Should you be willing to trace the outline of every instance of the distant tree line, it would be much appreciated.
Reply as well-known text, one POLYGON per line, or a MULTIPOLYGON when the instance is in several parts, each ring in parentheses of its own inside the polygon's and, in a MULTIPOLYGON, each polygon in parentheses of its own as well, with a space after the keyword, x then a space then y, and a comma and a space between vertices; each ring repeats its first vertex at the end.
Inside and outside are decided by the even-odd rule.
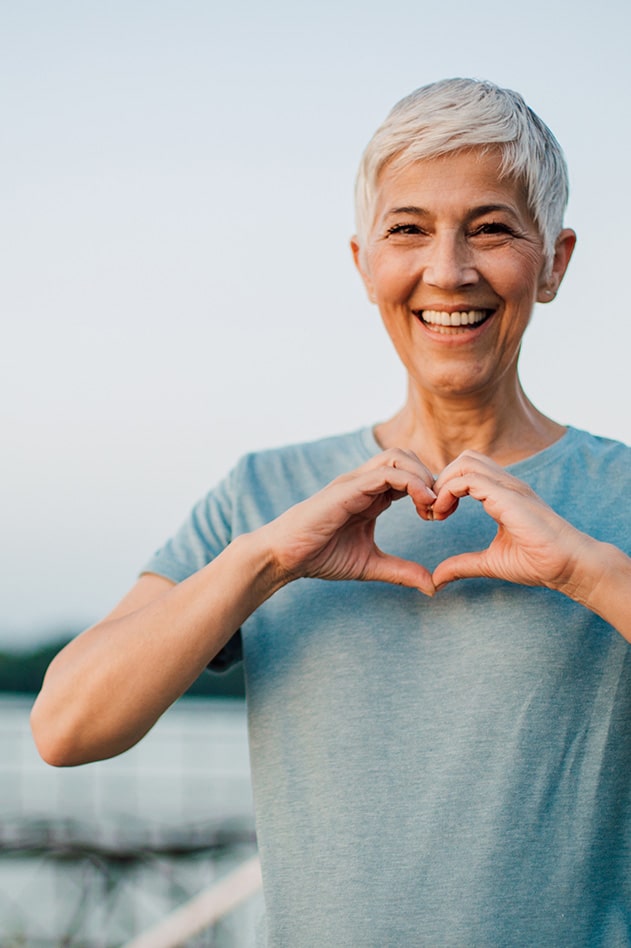
MULTIPOLYGON (((70 639, 66 637, 27 651, 0 651, 0 692, 35 695, 40 689, 47 668, 53 658, 70 639)), ((186 696, 224 698, 243 698, 245 693, 242 665, 238 664, 227 671, 219 674, 205 672, 189 687, 186 696)))

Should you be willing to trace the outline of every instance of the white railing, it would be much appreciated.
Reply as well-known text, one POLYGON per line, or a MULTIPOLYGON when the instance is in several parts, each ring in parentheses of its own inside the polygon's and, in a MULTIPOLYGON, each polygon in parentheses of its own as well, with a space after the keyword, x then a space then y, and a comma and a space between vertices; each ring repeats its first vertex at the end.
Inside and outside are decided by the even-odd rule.
POLYGON ((0 816, 4 819, 30 819, 40 817, 89 821, 100 825, 111 820, 182 827, 190 824, 244 817, 253 820, 245 714, 243 706, 235 703, 185 702, 170 710, 138 745, 119 757, 77 768, 57 769, 45 765, 36 752, 28 724, 27 704, 6 701, 0 704, 0 816))
POLYGON ((139 745, 120 757, 84 767, 57 770, 44 764, 36 753, 28 725, 28 702, 3 700, 0 707, 0 943, 58 945, 71 934, 86 945, 118 945, 149 931, 152 948, 162 942, 155 941, 154 919, 163 918, 158 930, 174 917, 178 924, 212 926, 217 918, 222 938, 231 937, 235 946, 244 944, 245 933, 253 930, 262 906, 260 899, 250 898, 258 886, 255 846, 245 711, 240 703, 187 702, 171 710, 139 745), (240 870, 233 868, 246 858, 240 870))
POLYGON ((221 880, 173 912, 160 922, 129 942, 123 948, 178 948, 188 939, 214 924, 257 892, 261 886, 261 871, 258 857, 253 857, 221 880))

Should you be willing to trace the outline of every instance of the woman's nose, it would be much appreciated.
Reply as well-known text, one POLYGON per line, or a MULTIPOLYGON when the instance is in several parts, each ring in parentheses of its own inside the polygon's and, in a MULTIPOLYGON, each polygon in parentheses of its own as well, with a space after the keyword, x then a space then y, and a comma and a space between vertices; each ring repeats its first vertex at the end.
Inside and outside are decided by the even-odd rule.
POLYGON ((467 245, 465 237, 450 232, 440 235, 435 235, 428 250, 423 275, 423 281, 429 285, 451 290, 476 283, 479 278, 470 249, 467 245))

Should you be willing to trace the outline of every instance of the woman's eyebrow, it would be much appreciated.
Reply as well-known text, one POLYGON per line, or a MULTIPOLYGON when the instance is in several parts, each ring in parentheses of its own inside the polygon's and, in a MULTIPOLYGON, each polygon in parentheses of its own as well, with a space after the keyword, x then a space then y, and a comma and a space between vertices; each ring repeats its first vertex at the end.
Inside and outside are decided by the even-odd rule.
POLYGON ((395 207, 388 210, 386 216, 389 216, 399 214, 411 214, 425 216, 431 213, 427 210, 417 206, 403 206, 401 207, 395 207))
POLYGON ((497 212, 506 212, 515 215, 517 212, 516 208, 512 205, 499 203, 493 203, 478 206, 471 209, 468 215, 472 217, 497 212))
MULTIPOLYGON (((472 217, 500 211, 514 214, 518 213, 515 207, 509 204, 499 203, 489 203, 470 208, 466 217, 472 217)), ((401 214, 405 214, 421 216, 430 216, 432 212, 425 208, 413 205, 406 205, 391 208, 386 212, 386 216, 391 216, 401 214)))

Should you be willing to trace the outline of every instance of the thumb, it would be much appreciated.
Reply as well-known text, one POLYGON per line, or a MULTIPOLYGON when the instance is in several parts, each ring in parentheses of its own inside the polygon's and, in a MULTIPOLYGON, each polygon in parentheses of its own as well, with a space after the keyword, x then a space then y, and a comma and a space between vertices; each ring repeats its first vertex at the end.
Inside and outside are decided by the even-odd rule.
POLYGON ((466 578, 472 578, 487 575, 484 569, 484 554, 479 552, 471 552, 457 555, 442 561, 433 572, 432 579, 437 590, 453 581, 466 578))
POLYGON ((363 579, 371 581, 380 581, 417 589, 429 596, 433 596, 436 591, 432 577, 428 570, 420 564, 401 558, 384 553, 379 550, 370 560, 365 569, 363 579))

